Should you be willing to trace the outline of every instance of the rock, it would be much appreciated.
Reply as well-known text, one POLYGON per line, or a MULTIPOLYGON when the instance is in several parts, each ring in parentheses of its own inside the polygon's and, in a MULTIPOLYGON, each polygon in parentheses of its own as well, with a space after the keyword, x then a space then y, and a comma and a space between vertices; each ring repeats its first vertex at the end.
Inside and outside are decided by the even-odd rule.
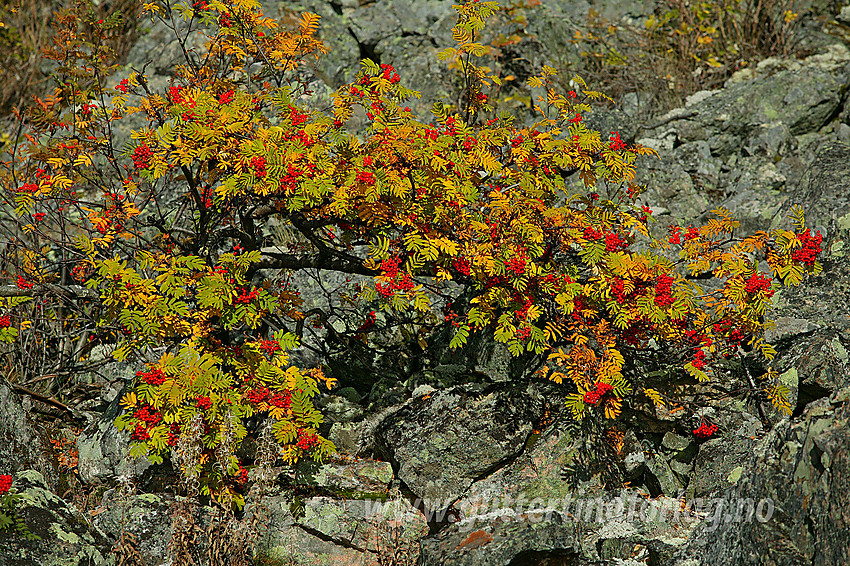
POLYGON ((695 218, 701 214, 708 208, 709 202, 695 185, 693 180, 681 164, 675 161, 671 152, 661 149, 659 152, 660 160, 646 158, 638 169, 636 177, 637 182, 644 184, 649 188, 641 198, 651 206, 661 205, 667 208, 674 222, 682 222, 695 218))
POLYGON ((390 463, 366 459, 359 459, 351 462, 319 464, 311 461, 303 461, 298 464, 295 476, 295 483, 314 487, 327 488, 335 492, 348 496, 356 492, 362 498, 363 494, 374 493, 386 494, 393 477, 393 471, 390 463))
POLYGON ((798 190, 793 194, 794 201, 804 207, 807 226, 822 230, 827 249, 840 229, 839 220, 850 215, 850 145, 836 141, 827 144, 819 150, 813 162, 801 181, 798 190))
POLYGON ((361 448, 359 444, 360 436, 360 426, 356 423, 333 423, 329 433, 328 438, 335 446, 339 453, 354 455, 359 453, 361 448))
POLYGON ((21 470, 33 469, 39 472, 50 489, 56 489, 59 479, 56 461, 51 451, 48 439, 31 420, 20 396, 14 393, 5 380, 0 378, 0 450, 0 470, 4 474, 13 474, 21 470))
POLYGON ((775 327, 767 329, 764 336, 765 340, 771 343, 775 343, 792 339, 798 339, 801 337, 812 333, 819 329, 819 326, 808 320, 781 316, 775 319, 775 327))
MULTIPOLYGON (((850 345, 850 305, 845 298, 850 292, 850 257, 840 252, 826 253, 822 262, 824 269, 820 275, 808 279, 804 285, 782 289, 774 297, 772 315, 781 321, 793 320, 794 324, 784 324, 792 333, 777 340, 778 354, 774 362, 774 368, 788 379, 792 389, 792 409, 799 415, 807 403, 825 396, 850 384, 850 357, 847 352, 850 345)), ((850 234, 840 221, 835 223, 837 229, 830 247, 834 249, 836 244, 844 241, 850 234)), ((828 243, 821 246, 828 249, 828 243)), ((825 201, 821 206, 826 207, 825 201)))
POLYGON ((385 499, 360 499, 340 500, 324 496, 292 500, 286 496, 276 496, 264 499, 262 512, 268 520, 268 532, 259 549, 259 557, 302 565, 339 564, 365 564, 377 566, 376 556, 406 556, 412 564, 418 554, 416 541, 427 533, 427 525, 423 516, 396 492, 385 499))
POLYGON ((718 426, 718 436, 700 443, 693 464, 693 468, 687 490, 688 499, 709 497, 732 485, 730 475, 734 469, 742 465, 750 455, 757 441, 764 433, 762 423, 752 415, 744 411, 733 410, 712 413, 709 420, 718 426))
POLYGON ((512 461, 489 475, 474 482, 453 507, 464 517, 483 513, 482 506, 492 506, 498 503, 507 506, 512 506, 513 502, 524 501, 532 507, 546 506, 553 501, 559 501, 577 494, 598 491, 604 484, 610 463, 592 459, 593 449, 574 431, 551 428, 533 437, 527 444, 525 450, 512 461))
POLYGON ((167 564, 170 560, 168 546, 171 540, 171 531, 173 508, 175 501, 173 496, 157 494, 144 494, 122 495, 120 489, 112 489, 105 492, 99 507, 94 512, 93 524, 99 529, 112 541, 118 541, 123 532, 130 533, 135 539, 135 547, 146 566, 157 566, 167 564))
POLYGON ((328 422, 334 423, 339 422, 353 422, 363 417, 363 407, 356 403, 344 397, 336 395, 329 395, 321 397, 317 404, 328 422))
POLYGON ((646 463, 646 459, 642 445, 633 432, 629 430, 624 440, 623 455, 624 471, 626 480, 633 480, 639 477, 643 473, 646 463))
POLYGON ((844 388, 837 395, 811 403, 798 419, 782 421, 756 446, 740 470, 736 484, 723 492, 725 500, 751 502, 755 510, 750 520, 725 519, 734 516, 729 514, 697 527, 687 547, 677 555, 677 565, 694 564, 728 564, 737 566, 775 564, 808 564, 819 566, 850 563, 850 450, 850 390, 844 388))
POLYGON ((115 564, 114 557, 109 556, 111 545, 102 532, 87 521, 80 511, 50 491, 42 475, 33 469, 15 473, 13 487, 22 495, 15 507, 16 515, 24 521, 31 532, 39 538, 34 540, 27 540, 15 534, 0 534, 0 564, 11 566, 98 566, 115 564))
POLYGON ((387 416, 375 431, 379 451, 398 465, 398 477, 419 497, 428 502, 428 509, 447 507, 455 500, 476 480, 498 469, 522 452, 533 426, 542 413, 542 405, 520 386, 505 386, 496 384, 490 386, 468 385, 437 392, 426 398, 412 399, 398 410, 387 416))
POLYGON ((838 141, 827 145, 820 130, 840 113, 845 90, 850 83, 850 51, 833 49, 802 61, 776 59, 762 63, 745 78, 728 82, 725 89, 692 95, 688 106, 672 110, 637 134, 640 141, 659 150, 660 162, 648 158, 638 169, 637 180, 649 188, 642 198, 650 206, 661 204, 671 211, 672 221, 682 223, 701 221, 714 206, 721 205, 730 210, 746 232, 767 228, 787 211, 790 199, 812 209, 810 226, 829 226, 828 217, 837 204, 837 218, 850 211, 846 204, 846 156, 838 141))
POLYGON ((647 485, 652 492, 673 496, 678 495, 682 489, 683 485, 679 478, 675 475, 668 462, 661 454, 655 453, 647 457, 646 462, 647 473, 651 474, 652 478, 647 478, 647 485))
POLYGON ((640 546, 647 550, 661 563, 686 544, 688 534, 699 521, 696 516, 680 513, 680 501, 670 498, 646 499, 633 490, 619 493, 600 492, 597 497, 568 498, 551 505, 536 506, 528 502, 498 507, 488 507, 485 512, 467 517, 422 540, 420 565, 496 566, 522 564, 571 564, 581 565, 622 564, 621 560, 629 560, 640 546))
POLYGON ((100 419, 85 429, 77 438, 78 460, 78 469, 81 480, 86 484, 111 482, 121 475, 131 479, 140 477, 152 464, 145 458, 133 458, 129 456, 129 437, 127 433, 118 431, 114 424, 120 407, 121 393, 113 400, 100 419))
POLYGON ((667 432, 664 436, 661 444, 664 449, 670 453, 676 455, 683 451, 691 445, 692 439, 671 432, 667 432))

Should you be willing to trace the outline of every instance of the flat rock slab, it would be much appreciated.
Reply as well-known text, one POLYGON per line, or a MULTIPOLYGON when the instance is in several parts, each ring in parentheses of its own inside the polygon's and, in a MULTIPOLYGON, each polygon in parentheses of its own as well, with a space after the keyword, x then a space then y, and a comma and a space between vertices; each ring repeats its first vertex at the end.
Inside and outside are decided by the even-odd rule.
POLYGON ((379 449, 398 465, 397 477, 432 509, 445 508, 463 495, 473 482, 495 471, 521 453, 536 421, 542 413, 542 404, 523 387, 498 385, 491 386, 467 385, 433 393, 411 400, 381 423, 375 433, 379 449))

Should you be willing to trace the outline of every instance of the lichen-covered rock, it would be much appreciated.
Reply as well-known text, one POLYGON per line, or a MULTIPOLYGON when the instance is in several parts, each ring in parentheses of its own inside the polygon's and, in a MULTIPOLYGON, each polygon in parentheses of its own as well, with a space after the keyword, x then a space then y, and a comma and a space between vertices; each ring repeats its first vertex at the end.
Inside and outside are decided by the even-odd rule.
POLYGON ((95 511, 93 523, 100 530, 113 542, 118 540, 123 532, 129 533, 135 538, 135 547, 146 566, 157 566, 167 564, 170 560, 168 548, 171 538, 171 517, 173 512, 174 496, 147 494, 122 495, 120 490, 113 489, 105 493, 99 507, 95 511))
POLYGON ((33 469, 39 472, 49 488, 55 489, 59 480, 55 459, 51 454, 48 441, 42 432, 35 426, 23 405, 20 396, 16 395, 4 380, 0 377, 0 437, 0 474, 12 474, 19 471, 33 469))
POLYGON ((570 497, 577 493, 600 490, 604 482, 600 478, 602 467, 609 465, 588 458, 593 454, 593 449, 577 435, 569 430, 562 430, 553 427, 533 436, 526 445, 526 449, 512 461, 489 475, 474 482, 453 507, 459 512, 461 518, 483 513, 485 508, 508 502, 524 501, 533 507, 545 506, 548 502, 570 497))
POLYGON ((830 397, 810 404, 800 418, 781 422, 758 445, 742 469, 736 486, 723 493, 730 500, 750 500, 757 506, 762 502, 762 512, 749 521, 718 521, 713 528, 707 524, 697 527, 687 548, 678 555, 677 566, 689 566, 722 564, 731 566, 766 565, 801 565, 824 566, 850 563, 850 430, 850 389, 844 388, 830 397))
POLYGON ((787 126, 791 135, 799 135, 816 131, 837 114, 843 100, 843 92, 850 79, 850 52, 845 48, 837 48, 826 56, 814 56, 802 61, 772 59, 760 62, 752 79, 732 83, 727 88, 715 91, 686 110, 679 109, 672 111, 663 120, 665 124, 650 132, 655 137, 664 137, 663 131, 674 131, 680 143, 703 140, 708 143, 712 155, 721 156, 736 152, 744 140, 749 138, 760 125, 781 122, 787 126))
POLYGON ((743 465, 751 454, 757 440, 764 435, 764 429, 761 422, 747 412, 741 411, 724 414, 713 419, 719 426, 718 436, 701 443, 694 459, 694 467, 687 490, 688 499, 701 498, 713 495, 735 484, 743 465))
POLYGON ((794 196, 794 200, 805 208, 808 226, 822 230, 828 245, 834 244, 837 232, 850 229, 850 145, 839 141, 834 141, 819 148, 814 160, 801 181, 799 187, 794 196))
POLYGON ((78 460, 78 470, 81 480, 85 483, 108 483, 123 475, 129 479, 140 477, 150 466, 150 462, 145 458, 133 458, 129 456, 129 434, 117 430, 114 421, 120 408, 120 394, 110 404, 100 419, 86 428, 77 438, 78 460))
POLYGON ((368 496, 346 500, 324 496, 297 498, 290 496, 273 496, 264 499, 262 513, 269 520, 267 533, 258 550, 258 555, 266 558, 306 566, 348 564, 366 566, 379 566, 379 558, 405 555, 411 564, 418 554, 418 540, 427 534, 428 528, 425 517, 396 491, 379 498, 368 496))
POLYGON ((508 566, 518 564, 619 564, 634 557, 640 558, 644 564, 651 554, 659 562, 673 556, 677 550, 686 544, 688 535, 700 520, 695 516, 677 512, 681 502, 671 498, 648 499, 634 491, 624 491, 618 494, 601 492, 596 496, 564 499, 557 506, 547 505, 536 507, 531 503, 508 505, 460 520, 422 541, 421 566, 508 566))
POLYGON ((413 399, 384 419, 375 432, 379 449, 398 466, 397 476, 419 497, 429 502, 428 509, 438 509, 432 505, 447 506, 462 495, 474 481, 494 471, 521 453, 536 421, 542 415, 542 404, 523 387, 494 384, 490 386, 468 385, 437 392, 421 398, 413 399))
POLYGON ((299 462, 294 479, 297 484, 330 489, 337 492, 362 493, 373 493, 381 492, 386 493, 393 478, 393 471, 390 463, 366 459, 358 459, 353 461, 344 463, 329 463, 321 464, 311 461, 305 461, 299 462))
POLYGON ((100 530, 90 524, 81 512, 47 489, 43 476, 36 471, 28 470, 16 473, 13 486, 23 496, 16 507, 16 513, 26 524, 31 532, 39 538, 34 540, 27 540, 17 535, 6 532, 0 533, 0 564, 7 566, 104 566, 114 564, 114 558, 109 555, 111 544, 100 530))

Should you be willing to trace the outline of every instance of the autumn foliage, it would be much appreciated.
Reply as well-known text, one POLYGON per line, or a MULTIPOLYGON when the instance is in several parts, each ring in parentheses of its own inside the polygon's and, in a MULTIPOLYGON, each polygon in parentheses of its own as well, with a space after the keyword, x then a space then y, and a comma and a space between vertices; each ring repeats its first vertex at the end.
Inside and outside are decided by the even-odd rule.
MULTIPOLYGON (((650 349, 700 382, 711 380, 714 365, 748 347, 769 360, 775 352, 762 338, 773 291, 819 271, 820 237, 806 228, 801 210, 792 211, 793 228, 738 235, 738 223, 722 208, 704 225, 658 230, 634 180, 638 157, 652 158, 654 150, 588 128, 583 120, 605 97, 574 77, 572 90, 558 93, 552 85, 555 70, 545 67, 527 82, 540 93, 533 125, 519 124, 511 115, 494 116, 487 94, 502 81, 495 71, 477 63, 494 49, 479 41, 485 21, 498 8, 495 2, 468 1, 457 7, 456 45, 439 54, 464 80, 460 105, 435 104, 429 121, 414 115, 408 105, 417 95, 391 65, 364 61, 356 79, 333 92, 333 107, 323 112, 310 107, 309 66, 325 51, 318 34, 320 19, 310 13, 283 24, 261 15, 256 0, 220 1, 175 3, 172 16, 161 1, 143 5, 153 20, 183 22, 174 30, 187 55, 168 86, 156 91, 138 69, 109 84, 112 69, 97 48, 112 23, 70 19, 54 58, 61 61, 58 87, 21 116, 27 128, 0 178, 18 221, 16 276, 37 289, 79 283, 96 294, 96 318, 67 323, 94 344, 108 345, 115 358, 139 363, 135 388, 122 399, 124 410, 115 425, 131 434, 133 455, 160 461, 170 454, 192 486, 224 503, 241 503, 248 472, 236 453, 241 440, 266 426, 285 460, 328 457, 335 447, 318 433, 322 418, 312 399, 337 381, 319 368, 296 368, 288 353, 299 346, 308 317, 327 324, 327 313, 307 312, 288 273, 313 268, 372 278, 347 299, 358 307, 359 318, 334 331, 369 344, 373 334, 403 316, 423 342, 449 327, 451 348, 464 348, 472 333, 487 333, 516 355, 538 356, 544 363, 536 375, 566 385, 575 418, 616 419, 628 399, 645 398, 658 405, 675 401, 672 392, 650 384, 631 360, 650 349), (143 123, 119 146, 116 124, 130 118, 143 123), (369 126, 360 137, 345 129, 356 113, 365 116, 369 126), (271 245, 272 227, 295 235, 289 243, 271 245), (205 47, 193 50, 185 37, 203 37, 205 47), (583 189, 567 189, 577 177, 583 189)), ((28 322, 16 310, 27 297, 6 299, 0 339, 12 341, 28 322)), ((781 387, 769 373, 759 383, 778 406, 788 406, 781 387)))

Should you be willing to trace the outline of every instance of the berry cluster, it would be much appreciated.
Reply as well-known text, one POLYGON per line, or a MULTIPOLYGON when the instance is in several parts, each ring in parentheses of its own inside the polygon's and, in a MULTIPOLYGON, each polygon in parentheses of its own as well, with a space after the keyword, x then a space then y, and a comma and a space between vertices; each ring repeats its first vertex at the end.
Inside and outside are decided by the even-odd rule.
POLYGON ((256 389, 252 389, 245 393, 245 397, 250 403, 255 404, 259 404, 266 400, 271 395, 270 390, 266 387, 256 389))
POLYGON ((794 260, 809 266, 813 265, 818 254, 822 252, 821 245, 823 238, 819 230, 814 238, 807 227, 805 231, 797 234, 798 238, 802 244, 801 248, 793 252, 792 257, 794 260))
POLYGON ((356 176, 356 181, 363 183, 370 186, 375 184, 375 177, 372 172, 364 171, 359 171, 356 176))
POLYGON ((622 305, 625 301, 627 296, 624 292, 624 280, 618 278, 614 278, 609 280, 610 287, 610 291, 614 299, 617 303, 622 305))
POLYGON ((12 485, 13 479, 11 475, 0 475, 0 495, 7 493, 12 485))
POLYGON ((515 336, 518 340, 523 341, 527 339, 530 335, 531 331, 531 326, 523 326, 522 328, 518 328, 515 333, 515 336))
POLYGON ((682 234, 682 228, 674 225, 669 227, 671 234, 668 241, 672 244, 681 244, 683 235, 685 241, 689 241, 698 238, 700 234, 698 229, 692 226, 689 226, 686 233, 682 234))
POLYGON ((160 368, 154 367, 149 372, 137 371, 136 377, 140 379, 145 383, 155 386, 159 386, 166 381, 167 377, 160 368))
POLYGON ((168 435, 167 445, 172 447, 177 445, 180 432, 181 432, 181 428, 179 423, 172 423, 170 426, 170 431, 168 435))
POLYGON ((453 261, 452 267, 457 271, 463 275, 468 276, 471 274, 471 265, 468 259, 464 258, 458 258, 453 261))
POLYGON ((150 436, 146 428, 143 424, 139 423, 131 434, 130 439, 136 442, 144 442, 149 440, 150 436))
POLYGON ((591 241, 597 241, 602 239, 605 235, 604 233, 596 230, 592 227, 586 227, 583 233, 584 238, 591 241))
POLYGON ((625 150, 626 146, 620 137, 619 132, 615 131, 616 132, 611 132, 609 139, 609 148, 613 150, 625 150))
POLYGON ((624 249, 628 246, 628 242, 620 237, 616 232, 605 234, 606 250, 608 252, 615 252, 624 249))
POLYGON ((173 104, 183 104, 184 100, 181 92, 183 87, 178 85, 179 86, 173 86, 169 87, 169 92, 168 96, 173 104))
POLYGON ((693 431, 694 436, 701 439, 706 439, 712 436, 716 433, 718 429, 717 425, 708 423, 703 421, 700 426, 693 431))
POLYGON ((655 296, 654 300, 656 305, 660 307, 665 307, 673 304, 674 300, 670 293, 673 280, 673 278, 668 275, 661 275, 656 279, 655 296))
POLYGON ((135 148, 131 156, 133 160, 135 169, 148 169, 150 161, 153 155, 151 148, 146 144, 141 144, 135 148))
POLYGON ((525 273, 526 265, 526 258, 523 254, 509 259, 505 264, 505 268, 510 271, 516 275, 521 275, 525 273))
POLYGON ((381 64, 382 74, 382 78, 389 81, 390 83, 395 84, 399 82, 400 78, 398 74, 392 66, 388 64, 381 64))
POLYGON ((694 358, 691 363, 693 367, 700 370, 704 368, 706 364, 705 357, 705 351, 702 349, 694 349, 694 358))
POLYGON ((290 112, 290 119, 294 127, 298 127, 308 121, 309 117, 307 114, 303 113, 297 108, 290 105, 288 108, 290 112))
POLYGON ((115 89, 118 90, 123 93, 127 93, 130 85, 128 79, 123 79, 119 84, 115 86, 115 89))
POLYGON ((233 100, 235 92, 231 89, 226 91, 220 95, 218 101, 220 105, 229 104, 233 100))
POLYGON ((0 329, 7 328, 11 326, 10 316, 7 314, 0 316, 0 329))
POLYGON ((773 297, 774 292, 771 288, 771 279, 767 277, 757 274, 753 274, 750 278, 746 280, 745 292, 749 294, 754 294, 760 291, 764 291, 766 297, 773 297))
POLYGON ((314 433, 310 433, 305 430, 299 430, 299 438, 296 445, 302 450, 306 451, 310 449, 318 443, 318 436, 314 433))
POLYGON ((265 352, 270 355, 279 350, 281 350, 279 343, 275 341, 265 340, 261 340, 257 346, 261 350, 265 352))
POLYGON ((267 161, 265 157, 261 156, 256 156, 251 159, 250 164, 254 171, 255 176, 261 178, 265 177, 267 172, 266 167, 267 161))
POLYGON ((207 396, 200 396, 195 398, 197 408, 204 410, 209 410, 212 406, 211 399, 207 396))
POLYGON ((734 348, 741 344, 745 337, 744 333, 741 328, 736 326, 730 319, 723 319, 713 325, 713 329, 716 335, 726 336, 726 341, 728 346, 734 348))
POLYGON ((289 390, 284 393, 276 393, 271 396, 268 401, 269 405, 287 410, 291 407, 291 393, 289 390))
POLYGON ((376 283, 376 289, 380 295, 386 298, 393 296, 396 291, 401 291, 408 292, 414 287, 414 283, 410 274, 399 270, 400 258, 396 257, 381 261, 380 269, 384 272, 385 276, 391 279, 386 285, 382 285, 380 282, 376 283))
POLYGON ((598 382, 594 384, 594 388, 586 392, 583 397, 584 404, 597 405, 603 398, 607 394, 611 392, 613 388, 610 384, 603 382, 598 382))
POLYGON ((135 419, 145 422, 148 427, 153 427, 160 423, 162 419, 162 415, 151 406, 145 405, 135 411, 133 415, 135 419))
POLYGON ((249 303, 258 296, 257 291, 253 289, 249 291, 243 288, 239 288, 239 295, 233 299, 233 304, 247 304, 249 303))
POLYGON ((28 282, 22 275, 18 275, 16 282, 16 286, 21 289, 31 289, 35 284, 31 282, 28 282))

